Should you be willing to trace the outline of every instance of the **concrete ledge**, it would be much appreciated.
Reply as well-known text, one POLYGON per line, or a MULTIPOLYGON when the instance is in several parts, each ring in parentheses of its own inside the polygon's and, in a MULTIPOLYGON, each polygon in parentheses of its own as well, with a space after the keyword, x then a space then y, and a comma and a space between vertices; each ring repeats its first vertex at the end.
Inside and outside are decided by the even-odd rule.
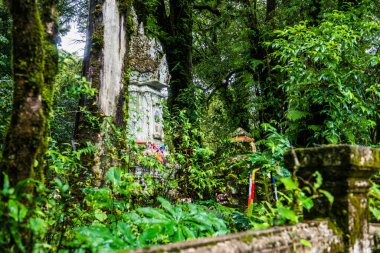
POLYGON ((308 179, 313 173, 317 171, 322 175, 323 181, 322 188, 330 192, 334 197, 334 201, 332 205, 324 198, 315 199, 315 203, 318 208, 314 208, 309 212, 304 213, 305 218, 311 220, 319 218, 323 219, 328 218, 343 232, 343 237, 345 244, 345 252, 355 253, 366 252, 370 252, 371 246, 371 239, 369 234, 368 213, 368 193, 371 185, 370 179, 380 168, 380 149, 361 146, 349 145, 323 145, 315 148, 305 148, 293 149, 285 155, 287 168, 296 172, 297 177, 308 179))
POLYGON ((342 236, 334 234, 333 230, 328 225, 328 221, 310 221, 291 226, 277 227, 265 230, 251 231, 224 236, 205 238, 189 241, 170 244, 166 245, 140 249, 128 252, 133 253, 155 253, 172 252, 191 253, 195 252, 204 253, 244 253, 253 252, 272 253, 298 252, 303 253, 344 252, 344 245, 342 236), (302 239, 309 241, 312 245, 311 249, 300 243, 302 239))
POLYGON ((329 178, 340 179, 354 176, 359 178, 363 177, 367 178, 380 168, 380 149, 370 148, 364 146, 350 145, 323 145, 313 148, 299 148, 285 154, 287 168, 292 169, 296 163, 300 170, 305 169, 309 170, 311 174, 317 170, 324 174, 329 178))
POLYGON ((380 223, 370 223, 369 230, 371 237, 371 248, 372 252, 376 253, 380 253, 380 237, 376 236, 376 233, 380 233, 380 223))

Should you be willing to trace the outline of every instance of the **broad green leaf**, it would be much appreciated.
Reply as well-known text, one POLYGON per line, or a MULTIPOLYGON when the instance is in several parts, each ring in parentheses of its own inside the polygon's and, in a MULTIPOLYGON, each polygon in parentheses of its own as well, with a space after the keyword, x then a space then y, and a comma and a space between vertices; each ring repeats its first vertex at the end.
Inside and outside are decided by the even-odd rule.
POLYGON ((325 190, 320 189, 318 190, 321 194, 322 193, 328 200, 331 207, 334 201, 334 196, 329 192, 325 190))
POLYGON ((155 218, 143 218, 141 221, 141 223, 148 224, 146 225, 153 224, 159 224, 164 225, 170 222, 171 222, 171 220, 164 218, 165 219, 155 218))
POLYGON ((296 110, 294 109, 289 109, 287 113, 287 118, 292 121, 296 121, 303 118, 304 118, 311 114, 310 113, 303 111, 296 110))
POLYGON ((298 188, 298 184, 295 182, 294 181, 291 177, 287 177, 285 178, 281 178, 280 180, 284 185, 286 189, 291 191, 296 189, 298 188))
POLYGON ((155 208, 147 207, 143 207, 145 208, 138 208, 137 211, 142 214, 148 217, 151 217, 164 219, 168 219, 167 215, 165 215, 165 214, 162 210, 155 208))
POLYGON ((305 246, 309 248, 312 248, 312 246, 311 242, 305 239, 300 239, 300 243, 305 246))
POLYGON ((308 210, 310 210, 314 205, 314 204, 313 200, 302 194, 302 195, 298 197, 302 206, 303 207, 307 209, 308 210))
POLYGON ((373 207, 371 207, 369 208, 371 212, 378 222, 379 220, 380 222, 380 209, 373 207))
POLYGON ((314 188, 316 189, 320 188, 323 182, 322 175, 317 171, 313 173, 313 175, 315 178, 314 188))
POLYGON ((118 222, 117 227, 118 231, 122 236, 128 243, 133 243, 136 239, 130 226, 130 225, 124 222, 118 222))
POLYGON ((38 235, 44 235, 47 230, 48 224, 43 219, 39 218, 33 218, 29 219, 29 225, 33 232, 38 235))
POLYGON ((183 233, 183 230, 184 226, 179 225, 177 228, 177 230, 174 236, 174 240, 175 242, 184 241, 186 239, 183 233))
POLYGON ((26 206, 20 203, 18 203, 19 205, 19 221, 23 221, 28 212, 28 210, 26 206))
POLYGON ((107 214, 101 210, 100 209, 96 209, 95 212, 95 218, 101 222, 102 222, 107 219, 107 214))
POLYGON ((63 184, 62 191, 64 193, 69 189, 69 185, 68 184, 65 184, 64 186, 63 184))
POLYGON ((298 218, 294 211, 284 207, 278 207, 277 209, 280 215, 285 218, 291 221, 296 223, 297 221, 298 223, 298 218))
POLYGON ((54 178, 54 181, 58 188, 62 188, 63 184, 61 180, 58 178, 54 178))
POLYGON ((192 239, 196 238, 195 234, 186 226, 183 226, 183 233, 186 239, 192 239))
POLYGON ((165 199, 161 197, 158 197, 157 199, 161 204, 162 207, 173 216, 175 216, 176 213, 173 207, 170 202, 165 199))
POLYGON ((172 236, 175 232, 176 231, 176 227, 178 224, 176 222, 172 221, 173 222, 169 222, 164 225, 164 227, 165 231, 168 236, 172 236))
POLYGON ((141 235, 141 238, 147 241, 150 241, 156 238, 161 234, 161 230, 160 226, 156 225, 152 226, 148 227, 150 228, 145 229, 141 235))
POLYGON ((12 199, 8 201, 9 214, 14 220, 18 222, 19 220, 18 214, 19 212, 18 202, 16 202, 16 201, 12 199))
POLYGON ((106 178, 112 183, 113 187, 114 187, 120 182, 121 178, 120 170, 114 167, 113 167, 109 169, 106 174, 106 178))

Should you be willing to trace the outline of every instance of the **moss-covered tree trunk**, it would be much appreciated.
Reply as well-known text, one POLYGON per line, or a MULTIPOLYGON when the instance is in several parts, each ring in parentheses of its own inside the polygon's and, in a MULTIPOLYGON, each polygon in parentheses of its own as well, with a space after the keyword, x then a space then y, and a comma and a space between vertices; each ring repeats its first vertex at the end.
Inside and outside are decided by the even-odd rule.
MULTIPOLYGON (((244 11, 242 12, 242 16, 248 30, 248 39, 250 43, 249 54, 250 62, 259 61, 263 63, 256 66, 257 67, 248 66, 248 71, 252 78, 257 84, 255 88, 256 96, 264 99, 268 104, 265 108, 258 108, 258 118, 261 123, 271 121, 267 118, 269 113, 269 118, 271 118, 273 113, 273 109, 269 106, 269 102, 268 98, 270 94, 270 87, 267 87, 267 83, 268 71, 267 67, 263 64, 264 60, 267 56, 267 51, 263 48, 263 44, 264 34, 260 31, 258 23, 258 5, 257 0, 243 0, 242 3, 244 7, 244 11)), ((271 16, 275 10, 270 8, 275 8, 275 5, 268 2, 267 9, 266 22, 271 22, 271 16)), ((249 124, 248 120, 250 115, 249 108, 245 108, 245 109, 241 114, 247 118, 245 124, 249 124)), ((246 130, 250 131, 251 127, 247 126, 246 130)), ((246 92, 250 92, 248 89, 246 92)))
MULTIPOLYGON (((0 102, 0 115, 1 113, 0 122, 0 154, 3 147, 5 138, 8 124, 11 115, 12 91, 12 87, 13 83, 11 81, 12 72, 11 65, 11 22, 9 10, 5 4, 0 0, 0 26, 1 36, 0 43, 0 74, 1 78, 0 83, 0 97, 2 98, 0 102)), ((1 153, 0 155, 0 161, 1 159, 1 153)))
MULTIPOLYGON (((92 97, 85 95, 82 96, 79 102, 79 108, 86 108, 77 112, 74 134, 74 138, 78 145, 78 148, 86 148, 89 144, 98 146, 102 139, 101 126, 103 123, 103 119, 96 100, 97 99, 100 82, 100 75, 102 66, 103 58, 104 37, 103 14, 102 7, 104 3, 104 0, 89 0, 89 17, 85 52, 83 68, 83 74, 91 83, 91 87, 95 88, 97 92, 96 96, 92 97)), ((80 179, 84 181, 89 178, 94 185, 99 185, 103 173, 97 169, 99 162, 99 152, 87 152, 81 156, 81 161, 84 169, 80 173, 80 179)), ((81 192, 73 193, 80 198, 81 192)))
MULTIPOLYGON (((165 7, 165 1, 161 0, 158 8, 157 17, 158 25, 163 32, 160 33, 159 40, 162 42, 167 59, 169 68, 169 72, 171 76, 170 83, 168 103, 168 107, 171 119, 179 119, 179 115, 181 111, 185 111, 185 115, 194 130, 199 128, 195 90, 193 83, 192 70, 192 49, 193 39, 192 35, 193 23, 193 0, 173 0, 169 1, 169 5, 165 7)), ((184 149, 182 140, 183 136, 183 122, 178 121, 173 134, 173 144, 176 149, 184 149)), ((199 136, 190 133, 190 138, 199 141, 199 136)))
POLYGON ((47 149, 46 141, 48 117, 51 103, 52 83, 55 75, 57 63, 56 51, 53 40, 44 40, 50 37, 49 33, 54 35, 55 21, 47 22, 45 27, 42 20, 47 21, 47 16, 42 18, 40 14, 50 13, 50 9, 54 4, 46 6, 40 5, 34 0, 13 0, 9 2, 10 10, 13 22, 12 38, 13 44, 13 71, 14 79, 13 106, 11 122, 5 141, 5 147, 3 153, 2 170, 8 174, 11 184, 15 184, 19 181, 29 177, 44 178, 42 169, 36 173, 35 168, 42 168, 42 166, 38 166, 38 161, 42 161, 42 157, 47 149), (39 11, 39 6, 43 8, 42 13, 39 11), (46 64, 45 59, 49 61, 46 64))
POLYGON ((168 36, 162 36, 161 39, 166 53, 171 76, 170 89, 170 95, 168 105, 171 110, 180 109, 185 109, 193 105, 194 102, 191 97, 183 97, 185 93, 185 90, 192 86, 192 39, 192 1, 186 0, 181 0, 179 1, 170 1, 170 14, 168 17, 164 12, 159 21, 160 26, 164 29, 168 36))
POLYGON ((91 97, 84 95, 79 102, 79 106, 86 109, 81 111, 77 114, 75 127, 74 138, 80 148, 86 148, 89 142, 96 149, 86 153, 80 157, 85 168, 81 173, 82 179, 88 178, 96 186, 101 185, 106 169, 113 165, 120 165, 120 156, 110 149, 122 149, 123 142, 119 138, 115 138, 113 129, 108 122, 112 122, 121 132, 126 129, 126 123, 128 100, 127 87, 129 79, 128 66, 128 19, 130 11, 131 2, 128 0, 89 0, 89 21, 83 69, 83 75, 90 81, 91 85, 96 91, 95 96, 91 97), (105 117, 109 117, 112 121, 107 121, 105 117), (117 61, 122 58, 122 62, 117 61))
MULTIPOLYGON (((87 38, 84 58, 83 67, 83 76, 87 77, 91 83, 91 87, 98 88, 100 80, 100 72, 103 56, 102 52, 103 46, 103 24, 102 26, 103 19, 102 6, 105 0, 89 0, 89 22, 87 30, 87 38)), ((83 147, 86 142, 95 142, 97 134, 99 134, 100 130, 98 126, 94 125, 89 118, 95 119, 100 112, 96 103, 96 97, 90 97, 87 95, 82 95, 78 105, 81 107, 86 107, 87 112, 79 111, 76 116, 76 121, 74 133, 74 139, 79 142, 79 145, 83 147)), ((84 163, 86 164, 90 163, 86 156, 84 163)), ((93 159, 88 156, 89 161, 93 159)))
MULTIPOLYGON (((58 52, 57 48, 58 38, 58 26, 57 22, 58 18, 57 5, 58 0, 41 0, 41 4, 42 8, 41 13, 41 19, 43 24, 44 32, 44 39, 43 43, 44 55, 44 82, 42 102, 43 104, 43 110, 45 119, 48 119, 53 105, 53 101, 54 93, 53 95, 55 77, 58 72, 58 52)), ((48 124, 44 124, 44 129, 41 130, 43 135, 44 141, 40 144, 42 145, 41 150, 45 151, 48 147, 47 139, 50 134, 50 128, 48 124)), ((41 156, 38 157, 39 164, 42 168, 46 168, 44 161, 42 156, 44 152, 42 152, 41 156)), ((45 170, 42 175, 46 175, 45 170)))

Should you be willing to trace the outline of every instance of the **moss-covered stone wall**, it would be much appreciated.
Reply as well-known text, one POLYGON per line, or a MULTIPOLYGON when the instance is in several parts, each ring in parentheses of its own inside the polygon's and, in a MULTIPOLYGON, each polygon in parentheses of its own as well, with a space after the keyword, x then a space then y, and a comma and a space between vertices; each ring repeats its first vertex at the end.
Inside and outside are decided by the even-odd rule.
POLYGON ((370 252, 370 240, 368 218, 369 214, 368 205, 368 193, 370 186, 370 177, 380 169, 380 149, 349 145, 324 145, 314 148, 294 149, 286 155, 287 168, 295 170, 298 176, 304 178, 309 178, 314 172, 319 171, 323 178, 323 188, 331 193, 334 197, 334 201, 331 206, 325 199, 317 199, 318 207, 305 214, 305 217, 310 219, 321 218, 329 218, 342 232, 345 245, 345 252, 370 252))
POLYGON ((287 253, 299 252, 308 253, 331 253, 344 252, 343 240, 341 236, 335 234, 326 221, 310 221, 312 222, 303 223, 292 226, 282 227, 276 227, 271 229, 238 233, 225 236, 206 238, 190 241, 171 244, 168 245, 142 249, 134 251, 129 251, 129 253, 161 253, 165 252, 190 253, 220 253, 224 252, 233 253, 247 253, 256 252, 287 253), (306 246, 304 240, 310 243, 311 247, 306 246))

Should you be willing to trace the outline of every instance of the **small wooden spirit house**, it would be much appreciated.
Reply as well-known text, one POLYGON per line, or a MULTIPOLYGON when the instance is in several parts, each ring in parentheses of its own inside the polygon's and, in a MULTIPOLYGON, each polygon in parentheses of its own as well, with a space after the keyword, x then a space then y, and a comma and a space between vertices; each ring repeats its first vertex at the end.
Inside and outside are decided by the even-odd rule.
POLYGON ((238 148, 240 152, 238 152, 244 154, 247 153, 255 153, 256 151, 256 147, 254 141, 254 140, 249 133, 242 128, 237 128, 233 133, 231 138, 231 142, 235 144, 236 148, 238 148))

